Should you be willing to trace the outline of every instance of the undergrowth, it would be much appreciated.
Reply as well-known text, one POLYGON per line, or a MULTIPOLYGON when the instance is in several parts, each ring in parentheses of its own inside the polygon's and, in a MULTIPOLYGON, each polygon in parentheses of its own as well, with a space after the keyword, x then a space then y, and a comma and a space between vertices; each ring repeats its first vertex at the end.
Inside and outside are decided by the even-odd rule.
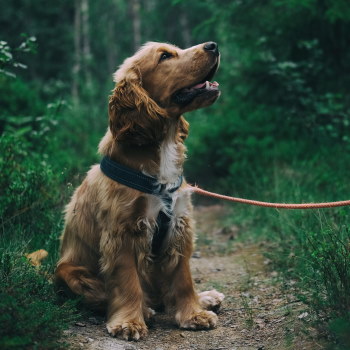
POLYGON ((78 315, 75 310, 75 301, 70 300, 60 301, 56 295, 50 279, 52 274, 52 265, 46 265, 44 268, 36 269, 30 265, 24 255, 25 251, 4 251, 2 248, 0 264, 0 276, 1 280, 0 299, 0 349, 54 349, 66 347, 60 339, 62 332, 73 320, 77 319, 78 315))
MULTIPOLYGON (((231 223, 240 226, 240 239, 251 241, 267 241, 265 254, 272 260, 274 269, 278 269, 287 280, 296 280, 299 292, 297 297, 307 305, 314 315, 314 326, 318 328, 322 337, 329 340, 329 349, 346 350, 350 347, 350 238, 350 209, 346 207, 314 210, 297 210, 289 211, 252 207, 236 204, 232 210, 231 223)), ((247 191, 251 198, 268 201, 297 202, 309 202, 343 200, 349 197, 350 189, 346 179, 346 169, 340 167, 334 168, 329 165, 334 161, 333 152, 324 152, 323 163, 311 159, 307 162, 301 162, 292 158, 288 164, 274 164, 268 183, 262 178, 256 176, 254 186, 255 192, 250 187, 247 191)), ((236 185, 244 187, 243 183, 235 179, 236 185)))
MULTIPOLYGON (((104 127, 93 124, 99 117, 93 108, 74 108, 62 99, 46 105, 40 99, 31 110, 27 110, 28 115, 20 115, 18 111, 9 111, 18 115, 12 116, 4 110, 0 121, 4 131, 0 135, 0 306, 0 349, 57 349, 66 347, 62 339, 62 331, 68 327, 72 321, 79 318, 79 312, 74 301, 62 299, 56 294, 52 281, 55 266, 58 258, 59 240, 63 225, 62 211, 76 185, 84 175, 90 165, 97 160, 96 148, 97 140, 101 137, 104 127), (48 253, 48 257, 39 268, 35 268, 28 263, 25 254, 44 248, 48 253)), ((20 80, 7 80, 8 87, 14 84, 16 88, 26 90, 21 84, 20 80)), ((33 96, 24 94, 21 98, 30 100, 33 96)), ((3 82, 0 76, 0 90, 3 82)), ((28 100, 26 106, 32 106, 28 100)))

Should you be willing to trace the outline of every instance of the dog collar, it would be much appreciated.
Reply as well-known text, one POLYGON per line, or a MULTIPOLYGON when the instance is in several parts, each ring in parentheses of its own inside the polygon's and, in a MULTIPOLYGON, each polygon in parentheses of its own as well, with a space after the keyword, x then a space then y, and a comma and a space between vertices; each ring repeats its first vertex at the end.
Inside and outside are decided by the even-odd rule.
POLYGON ((150 176, 121 164, 113 160, 107 156, 104 156, 100 164, 100 168, 103 173, 108 177, 117 182, 127 186, 145 193, 152 194, 158 196, 162 196, 167 192, 172 193, 179 189, 183 181, 183 177, 184 176, 180 175, 175 183, 171 184, 164 184, 160 183, 156 177, 150 176))
POLYGON ((178 190, 182 184, 184 176, 180 175, 175 183, 171 184, 161 184, 156 177, 146 175, 140 172, 119 163, 106 156, 104 156, 100 164, 101 171, 109 178, 119 183, 142 192, 154 195, 160 197, 165 205, 165 210, 161 210, 157 218, 157 223, 152 242, 152 252, 154 255, 158 255, 165 237, 168 231, 171 219, 173 215, 172 210, 172 202, 173 202, 171 194, 178 190))

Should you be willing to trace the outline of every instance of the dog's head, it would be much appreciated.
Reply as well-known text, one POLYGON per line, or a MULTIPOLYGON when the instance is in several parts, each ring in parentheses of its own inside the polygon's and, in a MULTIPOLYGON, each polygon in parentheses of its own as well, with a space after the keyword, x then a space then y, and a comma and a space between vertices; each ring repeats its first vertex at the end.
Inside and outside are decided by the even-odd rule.
POLYGON ((127 59, 114 74, 115 88, 109 102, 110 129, 114 137, 118 140, 132 139, 134 143, 143 144, 145 140, 157 142, 164 130, 164 120, 178 118, 183 113, 210 105, 216 101, 220 94, 217 82, 210 82, 217 70, 220 60, 220 56, 217 44, 212 41, 182 50, 173 45, 151 42, 146 44, 133 56, 127 59))

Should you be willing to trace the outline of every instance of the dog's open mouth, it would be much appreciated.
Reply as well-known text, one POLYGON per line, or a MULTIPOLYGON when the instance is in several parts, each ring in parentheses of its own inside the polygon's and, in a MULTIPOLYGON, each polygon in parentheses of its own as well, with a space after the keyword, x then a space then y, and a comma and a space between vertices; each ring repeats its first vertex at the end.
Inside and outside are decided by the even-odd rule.
POLYGON ((200 89, 201 90, 205 90, 218 89, 219 84, 215 81, 213 82, 209 82, 207 79, 205 82, 201 83, 199 83, 189 88, 182 89, 181 91, 188 92, 189 92, 192 90, 200 89))
POLYGON ((210 83, 210 81, 214 76, 218 68, 218 63, 216 63, 205 78, 191 86, 183 88, 175 92, 173 96, 173 101, 178 104, 183 106, 191 103, 194 99, 200 95, 204 95, 210 98, 214 95, 219 96, 219 84, 215 81, 210 83))

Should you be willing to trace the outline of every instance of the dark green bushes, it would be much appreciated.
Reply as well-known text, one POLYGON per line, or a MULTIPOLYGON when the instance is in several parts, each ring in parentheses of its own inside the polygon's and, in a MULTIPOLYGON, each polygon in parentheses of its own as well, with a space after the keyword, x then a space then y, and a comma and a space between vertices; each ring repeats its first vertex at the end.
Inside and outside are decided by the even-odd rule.
POLYGON ((53 288, 50 278, 52 271, 52 265, 50 268, 34 269, 23 256, 24 250, 21 251, 18 246, 15 249, 12 245, 12 249, 1 248, 0 269, 1 288, 0 289, 0 345, 1 349, 55 349, 64 347, 64 342, 58 343, 63 329, 66 329, 70 322, 77 318, 74 314, 74 303, 71 301, 59 302, 53 288))
MULTIPOLYGON (((94 127, 93 122, 95 118, 94 110, 70 108, 63 99, 43 107, 42 100, 33 92, 22 97, 29 107, 32 106, 31 115, 24 115, 19 105, 15 103, 18 109, 10 112, 5 108, 1 118, 3 130, 0 136, 0 222, 1 226, 0 237, 0 345, 1 349, 46 349, 64 347, 58 341, 62 335, 62 330, 68 327, 70 321, 77 318, 77 312, 74 303, 58 299, 51 282, 56 262, 58 258, 59 240, 63 225, 62 211, 72 192, 73 188, 88 168, 97 158, 96 151, 97 139, 101 137, 101 127, 94 127), (23 256, 38 249, 45 249, 50 254, 40 269, 34 269, 23 256), (33 94, 40 103, 39 116, 35 104, 29 104, 33 94)), ((21 91, 31 90, 24 82, 21 91)), ((7 100, 8 105, 12 105, 12 100, 7 100)), ((16 84, 9 80, 9 84, 16 84)), ((5 87, 0 84, 0 89, 5 87)))
POLYGON ((63 224, 62 215, 63 207, 68 201, 73 189, 90 165, 98 159, 96 152, 97 143, 105 128, 107 119, 102 108, 95 103, 78 107, 58 95, 53 99, 55 87, 50 85, 38 90, 37 82, 27 82, 17 78, 13 72, 18 68, 16 54, 19 49, 13 50, 4 42, 0 47, 0 93, 1 97, 0 132, 0 283, 0 349, 47 349, 64 347, 64 343, 59 343, 63 329, 67 328, 72 320, 77 318, 77 310, 74 302, 62 300, 56 295, 52 283, 53 272, 58 258, 59 240, 63 224), (24 255, 39 249, 44 249, 49 253, 48 257, 40 268, 34 268, 28 262, 24 255), (46 102, 51 94, 51 102, 46 102))
MULTIPOLYGON (((290 286, 289 281, 294 280, 298 289, 296 298, 301 299, 308 307, 314 325, 320 330, 320 334, 325 338, 331 339, 330 348, 346 350, 349 346, 349 309, 350 297, 349 293, 350 273, 350 232, 349 227, 350 211, 348 207, 316 210, 277 210, 245 206, 237 204, 233 206, 231 221, 239 226, 242 240, 265 241, 264 252, 272 261, 273 269, 280 271, 288 291, 290 286)), ((348 170, 347 166, 336 167, 337 160, 333 156, 338 151, 334 148, 330 150, 324 150, 313 159, 306 161, 291 158, 288 163, 278 163, 272 164, 273 173, 264 177, 255 177, 254 186, 248 190, 250 198, 280 202, 316 202, 349 199, 350 188, 346 178, 348 170)), ((350 160, 348 156, 342 158, 346 165, 350 160)), ((244 186, 240 178, 235 180, 244 186)))
MULTIPOLYGON (((70 120, 67 108, 63 109, 64 105, 63 101, 46 105, 34 86, 15 78, 13 74, 5 74, 4 69, 10 70, 14 60, 11 60, 1 66, 3 70, 0 76, 1 107, 0 126, 0 226, 0 349, 42 349, 61 348, 65 345, 58 342, 64 329, 77 317, 73 302, 60 300, 55 292, 51 281, 54 267, 58 257, 59 236, 62 229, 62 208, 71 192, 71 187, 67 187, 67 170, 75 160, 60 152, 63 142, 58 132, 58 119, 64 126, 64 120, 70 120), (38 249, 48 250, 49 256, 42 267, 35 268, 29 264, 24 255, 38 249)), ((9 54, 11 49, 7 48, 5 53, 9 54)))
POLYGON ((63 176, 54 172, 45 149, 47 145, 45 141, 44 130, 47 124, 41 120, 38 130, 26 132, 22 135, 6 132, 0 136, 0 187, 1 191, 0 212, 1 227, 0 242, 0 348, 5 349, 44 349, 61 347, 57 343, 62 331, 74 317, 75 310, 70 302, 63 303, 59 301, 50 282, 58 252, 58 239, 62 225, 61 215, 62 203, 62 198, 67 199, 67 193, 62 182, 63 176), (30 265, 24 255, 38 249, 46 249, 49 253, 49 257, 42 268, 36 269, 30 265), (39 135, 36 143, 32 141, 39 135))
POLYGON ((222 50, 222 63, 217 78, 222 88, 222 97, 210 111, 197 114, 198 122, 193 118, 191 139, 189 140, 190 152, 197 163, 189 162, 188 167, 191 176, 195 177, 208 171, 207 159, 220 184, 227 182, 236 183, 242 176, 241 171, 245 172, 244 183, 251 183, 250 179, 261 168, 268 169, 268 164, 287 160, 296 156, 306 159, 312 158, 319 148, 337 145, 349 151, 350 118, 349 75, 344 73, 350 70, 350 45, 349 38, 345 33, 350 30, 349 7, 342 0, 330 2, 298 1, 269 1, 262 3, 248 0, 243 2, 227 1, 224 6, 217 6, 215 1, 209 2, 208 6, 212 12, 212 18, 198 27, 198 31, 216 37, 222 50), (198 159, 202 160, 200 165, 198 159))

